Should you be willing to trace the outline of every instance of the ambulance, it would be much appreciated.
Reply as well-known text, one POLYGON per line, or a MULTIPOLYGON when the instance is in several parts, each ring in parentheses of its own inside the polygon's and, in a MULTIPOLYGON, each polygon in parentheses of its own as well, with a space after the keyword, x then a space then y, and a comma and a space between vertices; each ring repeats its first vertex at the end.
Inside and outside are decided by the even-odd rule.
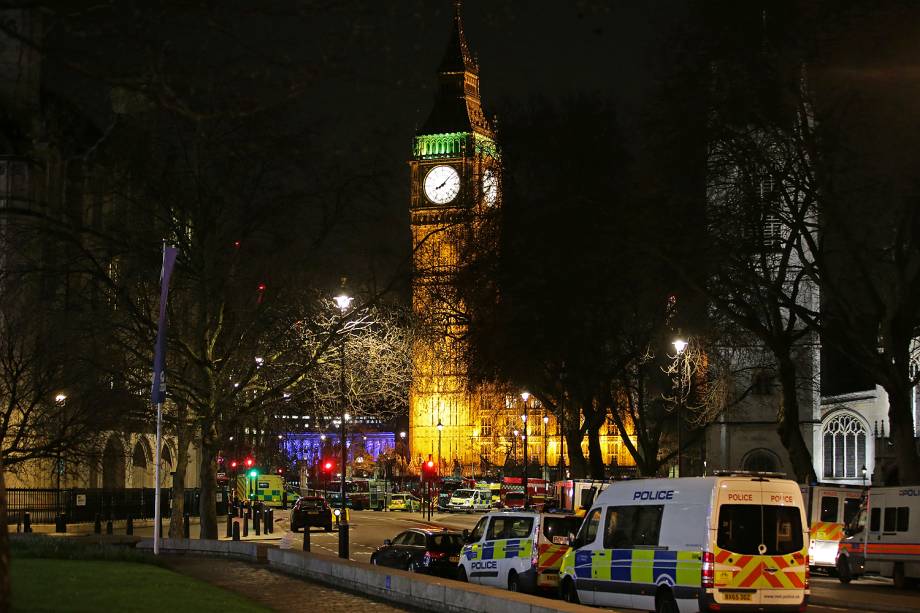
POLYGON ((859 514, 847 525, 845 537, 840 543, 837 561, 837 575, 843 584, 864 574, 874 574, 893 579, 896 588, 901 589, 920 583, 920 486, 903 486, 899 487, 872 487, 859 514))
POLYGON ((554 513, 542 513, 521 510, 492 512, 484 516, 466 537, 464 546, 461 550, 458 577, 462 581, 506 588, 512 591, 536 592, 540 590, 557 591, 559 583, 559 570, 563 559, 569 548, 569 543, 581 524, 581 519, 570 514, 554 513))
POLYGON ((635 480, 612 483, 594 502, 563 561, 560 573, 560 593, 567 601, 593 605, 650 610, 658 612, 733 611, 801 611, 806 608, 809 594, 808 531, 799 484, 772 473, 721 473, 713 477, 635 480))
POLYGON ((465 512, 470 513, 474 512, 489 511, 491 508, 491 492, 478 489, 458 489, 453 492, 446 507, 447 512, 465 512))
POLYGON ((844 538, 844 528, 859 511, 865 489, 858 486, 816 484, 812 486, 801 486, 810 528, 809 555, 810 566, 814 569, 820 568, 830 570, 835 568, 839 542, 844 538))

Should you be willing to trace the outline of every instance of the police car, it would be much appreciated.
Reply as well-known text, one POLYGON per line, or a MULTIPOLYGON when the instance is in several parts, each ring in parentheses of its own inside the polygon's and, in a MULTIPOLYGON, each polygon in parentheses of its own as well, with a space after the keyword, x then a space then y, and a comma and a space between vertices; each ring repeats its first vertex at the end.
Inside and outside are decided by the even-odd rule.
POLYGON ((491 512, 483 517, 466 539, 466 543, 461 551, 458 578, 462 581, 507 588, 512 591, 534 592, 540 589, 555 589, 558 585, 559 568, 568 549, 570 535, 576 532, 582 520, 572 515, 543 513, 521 510, 491 512))
POLYGON ((800 611, 806 607, 809 593, 808 556, 808 533, 801 493, 797 484, 773 474, 750 473, 700 478, 656 479, 615 482, 593 503, 560 569, 560 593, 569 602, 669 612, 717 611, 800 611))

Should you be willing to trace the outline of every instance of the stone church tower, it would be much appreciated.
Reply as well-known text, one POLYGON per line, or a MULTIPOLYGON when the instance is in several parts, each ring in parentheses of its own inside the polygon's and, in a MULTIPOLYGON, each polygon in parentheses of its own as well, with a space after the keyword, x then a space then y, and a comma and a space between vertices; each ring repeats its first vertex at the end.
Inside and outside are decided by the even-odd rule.
POLYGON ((409 443, 413 460, 439 457, 439 426, 443 475, 457 461, 467 470, 478 460, 480 411, 502 409, 502 397, 470 389, 465 364, 466 308, 456 288, 456 276, 482 219, 500 207, 500 170, 493 129, 481 108, 478 65, 470 53, 463 30, 458 2, 450 39, 438 71, 439 88, 431 114, 416 135, 410 164, 410 204, 413 247, 413 312, 425 325, 425 331, 413 347, 413 378, 409 401, 409 443))

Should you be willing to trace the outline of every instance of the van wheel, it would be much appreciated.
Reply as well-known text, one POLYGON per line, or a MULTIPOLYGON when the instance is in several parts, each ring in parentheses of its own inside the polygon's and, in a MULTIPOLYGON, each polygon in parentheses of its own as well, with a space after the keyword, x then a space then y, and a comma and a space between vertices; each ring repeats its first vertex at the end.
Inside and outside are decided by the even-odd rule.
POLYGON ((460 566, 458 571, 457 574, 457 580, 461 582, 468 582, 468 579, 466 571, 464 567, 460 566))
POLYGON ((905 576, 904 565, 901 561, 894 564, 893 575, 893 584, 896 589, 906 589, 908 586, 908 582, 905 576))
POLYGON ((837 562, 837 572, 838 580, 843 584, 849 584, 852 579, 851 571, 848 559, 846 556, 839 556, 837 562))
POLYGON ((669 590, 664 592, 660 593, 656 599, 655 613, 679 613, 679 609, 673 595, 669 590))
POLYGON ((519 577, 515 571, 510 571, 508 578, 508 590, 512 592, 519 592, 520 588, 519 577))
POLYGON ((575 604, 579 604, 579 600, 574 582, 572 579, 567 577, 563 581, 561 589, 561 596, 564 601, 575 604))

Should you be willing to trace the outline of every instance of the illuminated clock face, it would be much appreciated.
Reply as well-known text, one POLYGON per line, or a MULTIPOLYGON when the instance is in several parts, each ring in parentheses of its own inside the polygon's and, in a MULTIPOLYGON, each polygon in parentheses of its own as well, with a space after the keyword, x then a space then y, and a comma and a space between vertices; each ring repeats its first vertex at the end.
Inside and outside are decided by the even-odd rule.
POLYGON ((498 179, 494 172, 490 169, 488 169, 483 173, 482 182, 482 192, 483 198, 487 206, 494 206, 497 200, 498 192, 498 179))
POLYGON ((452 166, 440 165, 431 169, 426 176, 424 182, 424 188, 425 194, 430 201, 436 204, 445 204, 454 200, 457 196, 460 190, 460 178, 458 173, 452 166))

